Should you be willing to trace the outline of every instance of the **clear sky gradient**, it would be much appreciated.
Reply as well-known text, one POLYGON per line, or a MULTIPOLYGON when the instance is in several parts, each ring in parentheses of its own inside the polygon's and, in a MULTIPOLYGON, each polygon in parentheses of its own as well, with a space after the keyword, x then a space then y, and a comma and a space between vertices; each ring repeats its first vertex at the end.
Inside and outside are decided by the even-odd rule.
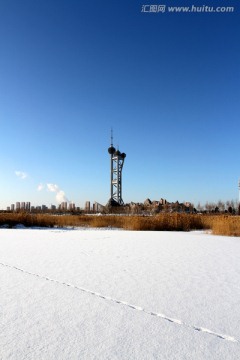
POLYGON ((207 1, 169 0, 160 1, 118 0, 105 1, 57 0, 1 0, 0 5, 0 162, 1 166, 0 189, 0 209, 18 201, 31 201, 32 205, 56 204, 56 194, 46 184, 53 184, 65 193, 66 198, 81 206, 88 200, 106 204, 110 195, 110 162, 107 150, 110 143, 110 131, 112 126, 114 135, 114 145, 127 154, 123 171, 123 202, 166 199, 170 201, 190 201, 196 204, 200 202, 237 199, 240 173, 239 146, 240 120, 240 15, 239 2, 230 0, 207 1), (235 6, 234 13, 142 13, 142 4, 165 4, 169 6, 203 5, 216 6, 235 6))

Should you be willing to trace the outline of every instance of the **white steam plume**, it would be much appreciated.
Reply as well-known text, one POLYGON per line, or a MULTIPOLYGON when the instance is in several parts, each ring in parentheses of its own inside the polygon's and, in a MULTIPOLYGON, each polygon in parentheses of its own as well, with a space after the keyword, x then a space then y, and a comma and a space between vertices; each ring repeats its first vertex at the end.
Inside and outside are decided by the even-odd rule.
POLYGON ((61 190, 59 188, 58 185, 54 184, 47 184, 47 186, 48 190, 52 192, 57 192, 61 190))
POLYGON ((47 187, 49 191, 57 193, 56 194, 56 200, 60 205, 63 202, 69 202, 69 201, 65 195, 65 192, 58 187, 58 185, 54 184, 47 184, 47 187))

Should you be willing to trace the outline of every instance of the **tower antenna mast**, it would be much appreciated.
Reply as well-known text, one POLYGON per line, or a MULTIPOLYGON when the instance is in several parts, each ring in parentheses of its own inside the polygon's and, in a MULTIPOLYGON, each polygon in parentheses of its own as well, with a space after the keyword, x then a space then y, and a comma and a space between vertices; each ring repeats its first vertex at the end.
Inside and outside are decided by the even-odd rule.
POLYGON ((113 129, 111 127, 111 147, 113 147, 113 129))
POLYGON ((111 144, 109 148, 108 147, 108 151, 110 155, 110 198, 109 203, 113 206, 125 205, 124 204, 122 197, 122 171, 124 162, 126 155, 125 153, 122 153, 117 149, 113 146, 113 131, 111 127, 111 144))

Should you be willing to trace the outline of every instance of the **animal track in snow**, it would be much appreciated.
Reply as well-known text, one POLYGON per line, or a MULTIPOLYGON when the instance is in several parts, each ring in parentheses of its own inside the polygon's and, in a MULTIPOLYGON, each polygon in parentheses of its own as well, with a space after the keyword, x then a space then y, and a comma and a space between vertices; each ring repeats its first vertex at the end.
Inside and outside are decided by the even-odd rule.
POLYGON ((0 262, 1 266, 10 268, 32 276, 59 284, 65 286, 70 287, 95 296, 105 300, 111 301, 117 304, 121 304, 135 310, 144 312, 149 315, 159 317, 163 319, 172 323, 186 327, 194 330, 199 332, 203 332, 221 339, 226 340, 232 342, 239 343, 239 340, 231 336, 225 334, 221 334, 210 330, 206 328, 190 325, 178 319, 174 319, 160 313, 156 313, 143 308, 139 306, 130 304, 130 303, 101 294, 75 285, 50 278, 46 276, 30 272, 26 270, 19 268, 15 266, 3 263, 0 262))

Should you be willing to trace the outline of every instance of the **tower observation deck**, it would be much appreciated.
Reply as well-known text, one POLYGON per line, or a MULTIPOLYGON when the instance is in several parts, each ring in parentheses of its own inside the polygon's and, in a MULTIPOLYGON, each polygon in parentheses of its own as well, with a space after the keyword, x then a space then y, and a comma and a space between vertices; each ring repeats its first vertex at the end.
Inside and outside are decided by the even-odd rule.
POLYGON ((110 154, 110 199, 109 203, 113 206, 116 205, 124 205, 124 203, 122 197, 122 172, 124 161, 125 157, 126 159, 126 154, 122 153, 113 146, 113 137, 111 133, 111 145, 108 149, 108 153, 110 154))

